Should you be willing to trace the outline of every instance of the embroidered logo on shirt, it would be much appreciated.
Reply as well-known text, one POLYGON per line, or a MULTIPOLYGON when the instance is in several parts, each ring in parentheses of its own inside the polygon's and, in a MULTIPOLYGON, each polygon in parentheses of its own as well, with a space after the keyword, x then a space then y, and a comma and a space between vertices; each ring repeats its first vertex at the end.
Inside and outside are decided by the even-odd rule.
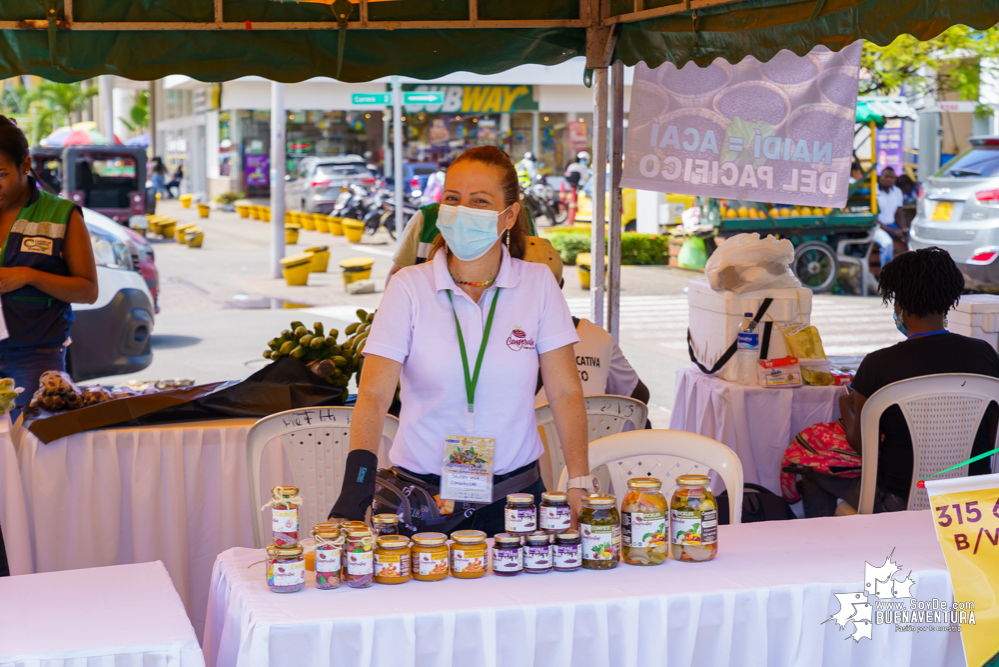
POLYGON ((507 340, 506 343, 511 350, 518 351, 525 348, 530 350, 535 348, 534 340, 532 338, 528 338, 526 333, 518 326, 515 326, 507 340))
POLYGON ((50 255, 53 253, 53 241, 51 238, 39 237, 23 237, 20 252, 29 252, 50 255))

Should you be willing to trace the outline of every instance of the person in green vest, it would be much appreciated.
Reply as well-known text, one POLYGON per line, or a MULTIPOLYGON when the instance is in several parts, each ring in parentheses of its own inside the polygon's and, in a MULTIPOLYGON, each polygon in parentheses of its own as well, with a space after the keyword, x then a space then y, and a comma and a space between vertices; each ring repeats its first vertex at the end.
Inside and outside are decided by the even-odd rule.
POLYGON ((65 352, 73 317, 71 303, 93 303, 98 297, 98 282, 92 245, 80 208, 72 202, 41 190, 32 176, 28 142, 23 133, 11 119, 0 116, 0 273, 0 299, 4 324, 0 330, 0 373, 25 389, 16 404, 23 409, 38 388, 40 375, 46 371, 65 371, 65 352))
MULTIPOLYGON (((419 211, 412 217, 405 227, 386 280, 386 287, 394 274, 403 268, 425 262, 434 243, 440 234, 436 224, 439 210, 440 202, 420 207, 419 211)), ((536 229, 526 206, 521 206, 517 224, 526 230, 525 236, 537 236, 536 229)))

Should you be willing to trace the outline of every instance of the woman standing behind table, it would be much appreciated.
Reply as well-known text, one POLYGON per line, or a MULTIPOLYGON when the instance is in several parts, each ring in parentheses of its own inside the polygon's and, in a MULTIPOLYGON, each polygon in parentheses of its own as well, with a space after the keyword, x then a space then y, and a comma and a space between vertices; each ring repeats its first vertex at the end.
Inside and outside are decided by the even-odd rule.
POLYGON ((480 529, 490 535, 503 531, 505 498, 495 493, 493 502, 455 498, 447 490, 452 479, 445 466, 445 441, 468 436, 479 438, 476 451, 486 453, 492 443, 492 484, 534 495, 537 503, 544 488, 537 462, 543 451, 535 421, 534 398, 539 362, 568 467, 570 504, 578 515, 584 491, 593 491, 593 478, 589 475, 585 410, 572 347, 578 340, 566 302, 548 267, 520 261, 526 248, 522 225, 514 225, 521 212, 517 175, 509 156, 493 146, 466 150, 448 169, 438 223, 441 233, 427 262, 400 270, 387 288, 364 349, 365 361, 351 428, 351 441, 342 490, 330 516, 359 520, 371 504, 375 489, 376 454, 385 418, 401 376, 401 425, 389 454, 395 475, 402 483, 423 486, 432 495, 441 488, 439 506, 449 507, 448 500, 456 501, 452 511, 467 518, 439 530, 480 529))
POLYGON ((30 172, 31 166, 28 143, 22 131, 9 119, 0 116, 0 237, 2 244, 0 256, 0 300, 8 337, 0 342, 0 373, 25 389, 17 401, 17 407, 23 408, 36 390, 41 373, 51 370, 65 371, 65 346, 73 319, 70 303, 94 303, 99 293, 91 240, 80 210, 73 202, 48 193, 38 187, 30 172))

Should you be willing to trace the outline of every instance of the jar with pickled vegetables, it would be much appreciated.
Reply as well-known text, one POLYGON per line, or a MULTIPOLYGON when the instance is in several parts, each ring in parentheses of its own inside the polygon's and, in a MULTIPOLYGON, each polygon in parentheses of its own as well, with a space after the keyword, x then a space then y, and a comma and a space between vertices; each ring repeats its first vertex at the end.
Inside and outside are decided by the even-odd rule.
POLYGON ((466 579, 481 578, 485 573, 488 566, 486 532, 477 530, 454 531, 451 535, 452 542, 451 547, 451 571, 454 577, 466 579))
POLYGON ((277 593, 287 593, 301 591, 305 584, 305 561, 302 547, 298 545, 279 545, 271 544, 267 549, 267 582, 270 589, 277 593))
POLYGON ((373 554, 375 541, 370 531, 366 526, 362 528, 353 526, 348 530, 345 553, 347 560, 347 569, 346 580, 350 588, 366 588, 371 586, 373 582, 373 554))
POLYGON ((671 506, 671 549, 674 560, 701 562, 713 559, 717 552, 717 502, 708 485, 710 479, 705 475, 691 474, 677 477, 677 487, 672 497, 671 506))
POLYGON ((621 545, 620 516, 616 506, 616 497, 611 494, 589 494, 583 497, 583 509, 580 514, 579 525, 582 536, 583 557, 582 564, 583 569, 611 569, 617 567, 619 561, 621 545))
POLYGON ((341 580, 342 550, 345 540, 340 534, 339 526, 332 523, 320 523, 313 527, 312 535, 315 542, 314 563, 316 578, 316 587, 321 590, 330 590, 338 588, 341 580))
POLYGON ((376 538, 382 535, 399 535, 398 524, 398 516, 391 514, 377 514, 372 517, 372 530, 376 538))
POLYGON ((658 478, 647 477, 628 479, 628 493, 622 503, 621 513, 622 519, 622 558, 625 563, 636 565, 661 565, 668 557, 667 532, 667 522, 668 502, 661 492, 662 483, 658 478))
POLYGON ((277 486, 272 489, 272 499, 263 507, 272 506, 272 540, 274 544, 279 546, 295 544, 298 542, 299 522, 299 509, 302 502, 298 487, 287 485, 285 486, 277 486))
POLYGON ((449 551, 447 545, 447 536, 441 533, 433 532, 426 532, 413 535, 412 560, 412 575, 415 580, 432 582, 440 581, 447 577, 449 569, 449 551))
POLYGON ((376 546, 374 554, 374 582, 381 584, 397 584, 407 582, 410 578, 411 552, 409 539, 403 536, 395 535, 381 535, 376 538, 376 546))

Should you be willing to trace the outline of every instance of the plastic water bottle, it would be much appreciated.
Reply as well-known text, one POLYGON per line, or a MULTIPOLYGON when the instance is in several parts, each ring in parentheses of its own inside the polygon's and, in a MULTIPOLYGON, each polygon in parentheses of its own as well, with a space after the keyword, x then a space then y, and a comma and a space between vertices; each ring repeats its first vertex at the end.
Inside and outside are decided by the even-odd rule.
POLYGON ((736 380, 738 384, 746 386, 754 386, 758 384, 758 377, 757 368, 759 360, 759 335, 755 330, 752 321, 753 317, 752 313, 744 313, 745 317, 740 324, 737 339, 737 350, 736 354, 737 374, 736 380))

